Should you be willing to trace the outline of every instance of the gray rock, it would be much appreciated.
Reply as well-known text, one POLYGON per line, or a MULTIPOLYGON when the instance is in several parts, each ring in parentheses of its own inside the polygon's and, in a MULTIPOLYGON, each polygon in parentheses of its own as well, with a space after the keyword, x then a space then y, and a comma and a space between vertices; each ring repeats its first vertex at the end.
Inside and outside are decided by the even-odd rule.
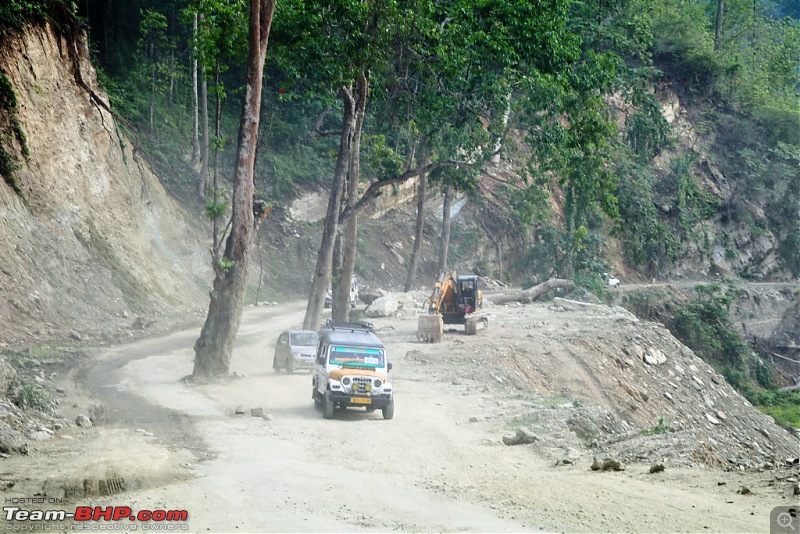
POLYGON ((83 414, 79 414, 76 418, 75 420, 75 424, 80 427, 89 428, 93 426, 91 420, 83 414))
POLYGON ((601 471, 603 468, 603 463, 599 458, 595 457, 594 456, 591 466, 590 466, 593 471, 601 471))
POLYGON ((481 421, 482 420, 481 417, 477 416, 472 416, 469 418, 469 422, 472 423, 477 423, 481 421))
POLYGON ((52 437, 52 433, 44 430, 37 430, 32 432, 27 433, 27 437, 33 441, 44 441, 49 439, 52 437))
POLYGON ((390 294, 376 299, 370 304, 365 313, 369 317, 387 317, 392 315, 398 310, 398 301, 396 297, 390 294))
POLYGON ((522 427, 517 430, 515 435, 511 436, 504 436, 502 439, 504 444, 509 445, 528 444, 533 443, 539 441, 539 438, 533 434, 530 430, 524 427, 522 427))
POLYGON ((263 418, 265 414, 264 409, 260 407, 256 407, 258 408, 253 408, 250 410, 252 418, 253 417, 259 417, 263 418))
POLYGON ((625 470, 625 465, 618 460, 614 458, 608 457, 603 460, 602 469, 604 471, 612 470, 615 471, 621 471, 625 470))
POLYGON ((720 421, 710 414, 706 413, 705 416, 708 421, 712 424, 715 425, 719 425, 720 423, 720 421))
POLYGON ((271 421, 273 420, 273 416, 270 414, 264 414, 263 417, 264 420, 267 421, 271 421))
POLYGON ((667 357, 663 352, 656 348, 651 348, 644 354, 643 359, 644 362, 649 365, 661 365, 667 361, 667 357))
POLYGON ((649 472, 652 474, 653 473, 657 473, 662 472, 666 469, 665 468, 664 464, 660 463, 651 465, 649 472))
POLYGON ((237 405, 235 408, 234 413, 237 415, 241 415, 245 414, 245 410, 243 406, 244 405, 237 405))

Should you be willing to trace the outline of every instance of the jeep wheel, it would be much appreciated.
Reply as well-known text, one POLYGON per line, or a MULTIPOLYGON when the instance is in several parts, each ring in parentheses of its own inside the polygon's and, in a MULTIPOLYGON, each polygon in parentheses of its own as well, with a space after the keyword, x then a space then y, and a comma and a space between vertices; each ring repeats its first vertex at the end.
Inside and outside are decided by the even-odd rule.
POLYGON ((323 415, 325 419, 329 419, 333 418, 334 408, 334 402, 330 398, 329 392, 326 391, 324 398, 324 413, 323 415))
POLYGON ((292 357, 288 358, 287 358, 285 366, 286 372, 290 374, 293 373, 294 369, 294 362, 292 357))
POLYGON ((315 407, 315 408, 319 408, 318 409, 322 407, 323 402, 316 390, 315 386, 312 390, 312 397, 314 401, 315 407))
POLYGON ((277 362, 277 360, 274 356, 273 361, 272 368, 275 373, 281 372, 280 371, 280 367, 277 362))
POLYGON ((382 408, 382 410, 383 418, 387 420, 393 418, 394 412, 394 404, 393 399, 389 405, 382 408))

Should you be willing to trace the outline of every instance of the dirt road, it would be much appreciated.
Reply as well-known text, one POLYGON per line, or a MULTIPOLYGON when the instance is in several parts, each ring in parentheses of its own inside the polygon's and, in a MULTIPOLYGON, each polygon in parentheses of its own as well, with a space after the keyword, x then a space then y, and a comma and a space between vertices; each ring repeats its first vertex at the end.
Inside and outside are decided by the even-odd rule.
MULTIPOLYGON (((310 374, 275 374, 271 368, 272 349, 280 330, 296 327, 302 322, 302 303, 246 311, 231 368, 246 375, 222 384, 188 387, 181 379, 191 372, 196 328, 110 350, 100 355, 82 381, 105 408, 107 423, 37 446, 38 465, 20 465, 15 495, 31 496, 43 483, 49 495, 65 494, 70 505, 129 506, 135 509, 188 510, 188 524, 177 525, 195 532, 440 531, 518 532, 522 531, 751 532, 768 530, 770 508, 787 502, 777 494, 759 490, 748 496, 735 494, 736 487, 759 484, 750 474, 678 467, 652 476, 648 464, 632 465, 625 472, 591 472, 591 452, 574 450, 575 464, 555 467, 550 459, 528 446, 505 447, 500 438, 512 428, 505 414, 524 404, 525 396, 500 395, 469 380, 459 380, 447 358, 448 343, 467 344, 469 339, 458 333, 434 349, 414 342, 414 319, 379 319, 375 323, 394 363, 397 414, 390 422, 361 410, 338 411, 333 420, 324 420, 311 401, 310 374), (70 489, 96 480, 117 481, 126 490, 106 497, 70 497, 70 489), (250 416, 250 408, 263 407, 272 420, 250 416), (441 358, 406 356, 422 347, 441 358), (234 415, 236 405, 243 405, 247 415, 234 415)), ((481 335, 502 336, 502 329, 491 329, 481 335)), ((84 410, 80 405, 71 407, 72 412, 84 410)))

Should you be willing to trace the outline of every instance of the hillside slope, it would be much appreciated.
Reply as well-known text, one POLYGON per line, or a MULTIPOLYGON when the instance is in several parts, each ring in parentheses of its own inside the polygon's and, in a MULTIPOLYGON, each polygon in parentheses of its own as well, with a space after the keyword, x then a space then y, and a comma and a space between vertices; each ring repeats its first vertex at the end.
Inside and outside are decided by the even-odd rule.
POLYGON ((17 104, 6 111, 23 135, 5 135, 5 149, 16 162, 14 172, 4 172, 0 184, 0 284, 0 342, 10 343, 52 337, 112 334, 115 327, 123 330, 143 324, 142 313, 152 318, 154 310, 171 311, 197 305, 202 299, 208 262, 199 225, 181 209, 180 204, 166 192, 146 162, 118 128, 114 117, 95 103, 76 80, 76 67, 87 85, 105 100, 83 46, 78 46, 79 67, 70 56, 70 41, 49 28, 34 28, 5 40, 0 47, 0 70, 10 83, 17 104))

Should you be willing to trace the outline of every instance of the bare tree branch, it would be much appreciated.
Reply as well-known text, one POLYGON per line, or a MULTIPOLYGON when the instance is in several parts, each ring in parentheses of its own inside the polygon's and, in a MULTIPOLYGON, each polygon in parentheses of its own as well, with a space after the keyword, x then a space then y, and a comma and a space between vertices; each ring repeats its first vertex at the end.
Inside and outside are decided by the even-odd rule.
POLYGON ((388 179, 373 182, 354 206, 345 208, 339 216, 339 224, 343 223, 352 215, 357 213, 367 206, 371 201, 379 196, 384 188, 388 186, 403 183, 422 174, 426 174, 437 169, 447 167, 459 167, 473 165, 467 161, 447 160, 435 162, 424 165, 415 169, 410 169, 402 174, 388 179))
POLYGON ((319 116, 315 124, 314 130, 314 134, 318 137, 341 136, 342 130, 323 130, 321 129, 323 121, 327 116, 331 109, 332 105, 330 103, 325 109, 319 116))

